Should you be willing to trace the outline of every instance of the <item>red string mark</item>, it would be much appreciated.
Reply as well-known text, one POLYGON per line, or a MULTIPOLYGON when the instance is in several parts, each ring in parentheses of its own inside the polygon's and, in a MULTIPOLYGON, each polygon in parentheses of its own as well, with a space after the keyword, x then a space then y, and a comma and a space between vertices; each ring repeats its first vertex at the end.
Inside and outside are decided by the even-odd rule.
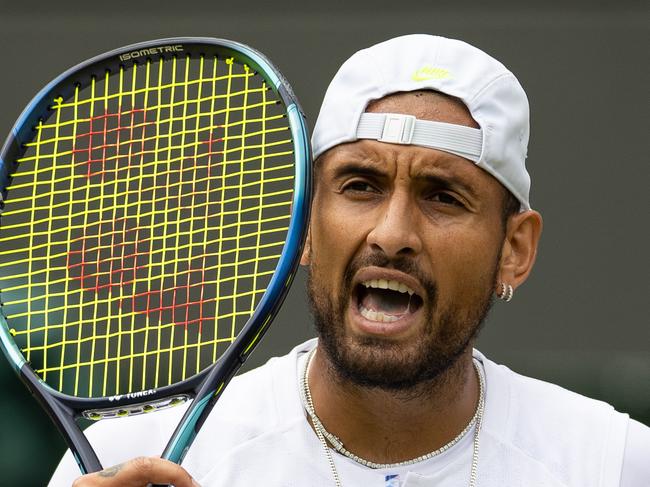
POLYGON ((113 113, 106 111, 102 114, 91 117, 88 122, 88 131, 76 135, 72 151, 75 164, 85 168, 85 176, 89 179, 94 176, 100 176, 102 181, 106 172, 115 172, 120 168, 118 162, 123 157, 127 158, 126 168, 131 166, 131 158, 141 158, 145 151, 145 142, 155 135, 155 131, 149 134, 147 129, 156 125, 156 121, 148 121, 149 115, 153 111, 135 108, 121 111, 121 107, 119 112, 113 113))
MULTIPOLYGON (((202 144, 206 144, 208 147, 208 151, 206 154, 202 154, 203 156, 207 156, 210 158, 216 155, 223 155, 223 150, 217 150, 213 149, 213 144, 223 143, 225 137, 218 137, 215 132, 214 134, 210 134, 208 140, 202 142, 202 144)), ((225 127, 221 125, 214 127, 221 130, 225 127)), ((208 170, 210 166, 211 159, 208 163, 208 170)), ((195 164, 196 162, 196 156, 195 159, 195 164)))
MULTIPOLYGON (((140 232, 149 229, 145 227, 129 226, 126 218, 119 218, 111 222, 104 222, 86 227, 82 236, 72 241, 67 257, 68 277, 78 283, 82 290, 92 292, 100 298, 107 299, 117 293, 122 296, 116 304, 123 313, 132 313, 148 316, 150 324, 161 323, 170 323, 187 328, 192 325, 198 325, 198 334, 202 332, 203 321, 214 321, 214 316, 207 314, 206 303, 215 299, 206 299, 205 269, 178 269, 174 276, 161 280, 165 267, 168 275, 173 262, 161 262, 166 256, 158 254, 158 261, 154 262, 150 237, 141 237, 140 232), (173 286, 166 287, 170 281, 174 282, 173 286), (151 284, 159 288, 151 290, 151 284)), ((205 254, 192 255, 192 262, 186 262, 186 266, 194 262, 205 266, 205 254)))
MULTIPOLYGON (((173 262, 163 262, 166 256, 159 253, 154 257, 150 236, 142 237, 152 230, 148 225, 138 226, 138 217, 134 216, 127 223, 127 218, 118 218, 111 221, 103 221, 85 226, 83 235, 72 242, 67 257, 67 266, 70 279, 77 281, 82 289, 100 295, 105 299, 118 292, 122 297, 116 305, 125 313, 130 312, 148 317, 151 323, 182 325, 186 328, 198 324, 198 333, 202 332, 203 322, 215 319, 207 303, 215 301, 215 285, 207 286, 205 282, 206 253, 194 254, 184 264, 185 270, 174 269, 173 277, 164 278, 173 262), (158 289, 151 289, 151 284, 157 285, 158 289), (191 268, 198 263, 199 269, 191 268)), ((106 168, 110 159, 118 161, 120 147, 130 147, 131 152, 125 168, 132 169, 137 165, 131 163, 137 157, 143 157, 146 127, 156 124, 146 121, 147 115, 141 108, 112 114, 107 113, 92 118, 89 122, 89 131, 76 137, 80 146, 87 142, 88 147, 75 147, 74 154, 87 155, 87 159, 82 161, 75 157, 76 164, 85 165, 87 178, 99 175, 103 180, 104 174, 118 170, 106 168), (121 118, 126 115, 131 121, 126 125, 122 125, 121 118), (92 142, 98 136, 102 143, 96 145, 92 142), (139 152, 133 150, 133 144, 140 144, 139 152), (94 157, 95 151, 101 151, 101 157, 94 157), (123 131, 129 132, 124 141, 123 131), (116 154, 106 156, 111 150, 116 154), (115 123, 114 127, 109 128, 110 123, 115 123), (141 115, 142 121, 135 120, 141 115)), ((211 175, 212 157, 224 153, 213 148, 225 139, 210 133, 209 139, 201 142, 209 148, 207 154, 194 154, 191 158, 194 170, 198 169, 198 157, 207 157, 208 179, 211 175)), ((209 188, 197 192, 194 185, 191 191, 183 194, 192 197, 203 193, 209 201, 209 188)), ((210 214, 206 210, 205 219, 220 213, 210 214)))
POLYGON ((72 241, 71 248, 67 255, 67 264, 68 274, 71 279, 78 281, 82 289, 98 293, 103 290, 124 287, 131 284, 136 280, 136 271, 146 268, 146 264, 138 265, 137 260, 140 256, 149 256, 150 238, 139 238, 137 230, 124 232, 125 219, 121 218, 112 222, 110 231, 92 236, 93 230, 99 230, 100 225, 91 225, 84 229, 84 235, 72 241), (119 233, 120 238, 116 241, 115 236, 119 233))
MULTIPOLYGON (((186 329, 189 325, 198 324, 200 334, 202 331, 202 322, 215 319, 211 316, 206 316, 202 313, 204 309, 203 305, 209 300, 202 299, 206 285, 202 282, 194 284, 174 287, 159 291, 150 291, 142 292, 132 296, 132 302, 136 302, 136 298, 156 296, 163 298, 172 296, 172 302, 166 305, 162 304, 155 306, 151 306, 151 300, 147 299, 147 307, 144 309, 135 309, 134 312, 144 314, 154 319, 164 315, 172 318, 172 322, 178 326, 184 326, 186 329), (190 299, 190 289, 198 289, 202 298, 194 300, 190 299), (198 311, 198 316, 193 315, 198 311), (191 311, 195 312, 191 316, 191 311)), ((165 299, 160 299, 159 303, 165 301, 165 299)), ((188 274, 197 271, 191 271, 186 274, 188 274)))

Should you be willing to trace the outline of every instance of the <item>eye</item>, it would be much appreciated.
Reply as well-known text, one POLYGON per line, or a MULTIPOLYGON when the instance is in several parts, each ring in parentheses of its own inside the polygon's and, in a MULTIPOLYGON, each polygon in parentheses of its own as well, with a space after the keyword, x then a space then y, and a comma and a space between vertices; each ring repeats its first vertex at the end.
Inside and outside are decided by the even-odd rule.
POLYGON ((446 192, 436 192, 427 197, 428 200, 444 204, 462 207, 464 206, 462 202, 451 194, 446 192))
POLYGON ((379 193, 378 189, 374 186, 366 181, 360 180, 354 180, 347 183, 342 187, 342 191, 346 192, 365 193, 379 193))

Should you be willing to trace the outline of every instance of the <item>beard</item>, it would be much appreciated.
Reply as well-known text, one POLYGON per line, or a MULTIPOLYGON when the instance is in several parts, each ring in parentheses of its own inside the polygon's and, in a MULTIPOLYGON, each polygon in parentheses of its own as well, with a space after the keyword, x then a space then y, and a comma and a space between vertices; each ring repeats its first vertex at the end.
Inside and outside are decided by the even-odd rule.
POLYGON ((449 371, 475 339, 493 303, 493 286, 496 281, 497 267, 496 263, 491 273, 481 279, 480 286, 485 288, 470 308, 450 305, 443 310, 438 307, 439 298, 437 285, 420 271, 418 266, 408 258, 390 259, 381 253, 357 257, 345 271, 339 300, 334 299, 314 277, 314 269, 310 268, 308 276, 308 297, 320 343, 337 377, 341 380, 365 387, 397 392, 416 392, 418 386, 435 381, 449 371), (418 279, 425 291, 423 302, 425 321, 424 329, 420 336, 406 343, 399 343, 385 338, 368 336, 359 337, 351 335, 346 329, 345 322, 348 299, 352 299, 352 283, 357 270, 369 266, 385 267, 399 270, 418 279))

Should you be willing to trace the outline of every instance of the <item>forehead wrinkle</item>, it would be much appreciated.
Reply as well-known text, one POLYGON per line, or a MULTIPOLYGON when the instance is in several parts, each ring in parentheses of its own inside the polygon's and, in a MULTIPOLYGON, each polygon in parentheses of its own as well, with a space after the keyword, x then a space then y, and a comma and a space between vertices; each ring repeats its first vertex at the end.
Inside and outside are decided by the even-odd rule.
POLYGON ((328 155, 327 160, 335 165, 334 172, 337 166, 341 166, 354 165, 360 167, 366 167, 374 169, 384 173, 388 173, 392 172, 390 169, 391 164, 386 162, 396 159, 397 155, 391 151, 391 155, 388 158, 385 153, 385 148, 381 147, 373 147, 373 145, 379 143, 372 141, 365 141, 365 140, 346 144, 336 147, 328 155))
POLYGON ((481 182, 476 179, 482 177, 481 170, 472 162, 459 156, 435 149, 409 146, 413 150, 402 152, 402 156, 408 158, 407 162, 398 159, 398 163, 408 163, 408 174, 410 179, 440 183, 445 182, 451 185, 466 189, 476 197, 481 182))

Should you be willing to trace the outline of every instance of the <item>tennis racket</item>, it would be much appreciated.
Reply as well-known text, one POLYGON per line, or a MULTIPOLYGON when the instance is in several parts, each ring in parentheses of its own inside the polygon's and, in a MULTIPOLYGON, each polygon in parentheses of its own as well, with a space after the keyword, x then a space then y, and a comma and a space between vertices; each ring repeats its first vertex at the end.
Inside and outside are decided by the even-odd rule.
POLYGON ((264 56, 243 44, 210 38, 170 38, 132 45, 103 54, 73 67, 48 84, 31 102, 18 119, 0 154, 0 186, 3 210, 0 222, 0 346, 17 373, 55 422, 84 474, 103 469, 77 422, 81 418, 95 420, 147 413, 193 400, 161 456, 179 464, 212 407, 269 326, 288 289, 296 269, 308 223, 311 182, 310 150, 303 115, 288 83, 264 56))

